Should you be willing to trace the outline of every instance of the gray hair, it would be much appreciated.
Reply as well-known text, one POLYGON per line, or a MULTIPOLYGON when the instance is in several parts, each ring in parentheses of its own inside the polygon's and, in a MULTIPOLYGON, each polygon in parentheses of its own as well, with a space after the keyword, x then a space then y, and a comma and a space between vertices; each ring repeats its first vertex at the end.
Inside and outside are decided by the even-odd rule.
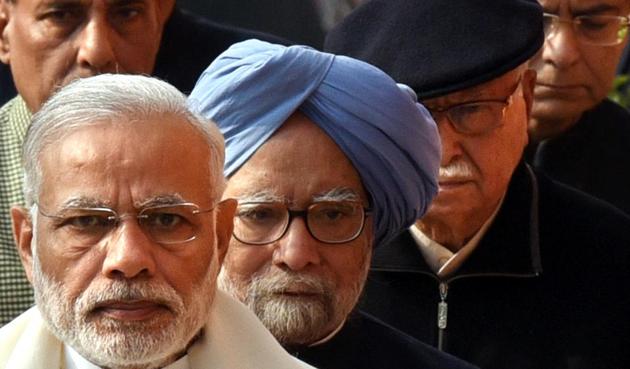
POLYGON ((119 122, 127 124, 138 124, 144 117, 170 115, 182 118, 206 138, 210 151, 210 169, 212 186, 209 190, 213 199, 220 199, 225 187, 225 178, 223 174, 224 154, 225 149, 223 136, 212 121, 188 109, 185 95, 169 84, 154 78, 136 75, 104 74, 93 77, 76 80, 60 90, 50 98, 34 116, 23 145, 22 160, 25 172, 24 179, 24 194, 26 205, 31 208, 40 194, 42 179, 40 156, 46 147, 77 129, 107 122, 119 122))

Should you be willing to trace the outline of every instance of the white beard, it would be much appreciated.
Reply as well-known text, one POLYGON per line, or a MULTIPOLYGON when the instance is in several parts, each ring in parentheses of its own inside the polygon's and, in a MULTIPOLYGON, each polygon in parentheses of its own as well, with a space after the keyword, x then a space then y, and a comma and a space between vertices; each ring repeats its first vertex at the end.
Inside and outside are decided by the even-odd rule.
POLYGON ((199 332, 207 320, 214 296, 218 261, 215 253, 208 272, 201 284, 193 287, 190 301, 185 301, 169 284, 144 281, 112 280, 102 284, 93 283, 72 302, 65 286, 55 281, 43 273, 38 257, 34 252, 33 273, 36 304, 52 333, 94 364, 111 368, 156 368, 167 364, 184 351, 199 332), (148 321, 124 322, 99 314, 95 314, 93 310, 97 303, 108 300, 146 300, 158 302, 168 307, 164 312, 148 321))
POLYGON ((366 263, 365 270, 357 282, 343 290, 339 290, 332 281, 302 273, 280 271, 276 272, 269 272, 254 277, 247 283, 240 283, 229 277, 223 268, 218 279, 218 287, 240 300, 254 312, 266 327, 283 346, 294 346, 311 344, 326 336, 336 326, 330 327, 331 323, 341 324, 357 303, 365 281, 368 264, 366 263), (293 296, 282 292, 290 289, 309 294, 307 296, 293 296))

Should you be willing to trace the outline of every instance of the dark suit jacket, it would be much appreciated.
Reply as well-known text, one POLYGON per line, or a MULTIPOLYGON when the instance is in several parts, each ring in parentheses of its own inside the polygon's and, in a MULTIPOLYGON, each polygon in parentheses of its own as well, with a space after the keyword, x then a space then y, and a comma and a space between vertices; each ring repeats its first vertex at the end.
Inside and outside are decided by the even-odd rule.
POLYGON ((605 100, 592 110, 585 112, 579 121, 566 132, 559 136, 542 142, 536 147, 529 147, 529 162, 554 179, 579 189, 614 205, 630 215, 630 113, 624 108, 609 100, 605 100))
POLYGON ((442 353, 393 328, 363 312, 359 311, 352 314, 341 330, 330 340, 320 345, 294 350, 293 355, 306 362, 320 369, 433 369, 474 369, 475 367, 447 354, 442 353))
MULTIPOLYGON (((213 22, 180 9, 176 8, 165 25, 153 75, 167 81, 186 94, 190 93, 198 77, 216 57, 234 43, 252 38, 256 38, 272 42, 287 43, 282 39, 266 34, 223 25, 213 22)), ((0 106, 16 95, 16 92, 8 66, 0 63, 0 106)))
POLYGON ((431 345, 438 346, 441 337, 443 350, 485 369, 609 369, 630 368, 630 302, 628 286, 630 279, 630 218, 608 204, 534 173, 522 163, 513 176, 504 202, 495 220, 470 257, 454 275, 441 282, 425 263, 421 253, 408 232, 401 235, 392 244, 376 249, 364 297, 363 309, 399 329, 431 345), (438 305, 441 300, 440 284, 448 307, 445 330, 437 327, 438 305))

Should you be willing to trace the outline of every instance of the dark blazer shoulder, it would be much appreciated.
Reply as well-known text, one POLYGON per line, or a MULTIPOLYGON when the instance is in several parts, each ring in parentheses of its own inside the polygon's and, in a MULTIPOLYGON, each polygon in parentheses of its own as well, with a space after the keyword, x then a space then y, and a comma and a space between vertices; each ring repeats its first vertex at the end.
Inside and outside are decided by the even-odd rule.
POLYGON ((165 26, 160 47, 158 54, 154 71, 154 75, 167 81, 185 93, 190 93, 200 75, 215 58, 233 44, 248 39, 255 38, 275 43, 288 44, 286 40, 264 33, 221 24, 193 14, 185 10, 176 8, 165 26))
POLYGON ((433 369, 443 368, 456 369, 472 369, 476 367, 448 354, 440 352, 429 346, 362 311, 355 311, 348 319, 342 329, 330 340, 322 344, 300 350, 295 355, 302 360, 321 369, 344 369, 348 368, 357 369, 404 368, 433 369))
POLYGON ((575 233, 590 233, 594 239, 609 236, 619 241, 630 241, 630 216, 606 202, 586 193, 552 179, 540 171, 536 171, 540 197, 540 221, 541 225, 558 230, 571 230, 575 233), (551 223, 558 220, 560 223, 551 223))

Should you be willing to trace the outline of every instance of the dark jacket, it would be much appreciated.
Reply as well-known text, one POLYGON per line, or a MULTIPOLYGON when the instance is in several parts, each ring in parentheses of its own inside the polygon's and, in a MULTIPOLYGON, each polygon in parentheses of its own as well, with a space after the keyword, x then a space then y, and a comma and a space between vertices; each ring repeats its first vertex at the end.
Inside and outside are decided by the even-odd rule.
MULTIPOLYGON (((276 37, 266 34, 223 25, 213 22, 180 9, 176 7, 173 13, 165 25, 153 75, 167 81, 186 94, 190 93, 196 81, 200 75, 216 57, 234 43, 253 38, 257 38, 267 41, 285 43, 284 41, 276 37)), ((11 77, 9 66, 0 63, 0 106, 17 94, 11 77)))
POLYGON ((630 113, 624 108, 609 100, 605 100, 592 110, 585 112, 579 121, 566 132, 557 137, 543 141, 536 147, 529 147, 529 162, 552 178, 602 199, 616 206, 630 216, 630 113))
POLYGON ((447 354, 442 353, 431 347, 393 328, 363 312, 359 311, 352 314, 341 330, 330 340, 322 344, 297 350, 289 350, 296 357, 320 369, 439 369, 472 369, 476 367, 447 354))
POLYGON ((441 345, 443 350, 485 369, 611 369, 630 368, 630 289, 630 219, 613 207, 594 198, 555 182, 521 164, 513 176, 503 204, 496 218, 470 257, 454 275, 445 281, 440 281, 425 263, 422 255, 408 232, 401 235, 392 244, 375 250, 372 267, 364 296, 363 309, 399 329, 433 346, 441 345), (446 329, 438 329, 438 303, 442 300, 439 286, 447 309, 446 329))

